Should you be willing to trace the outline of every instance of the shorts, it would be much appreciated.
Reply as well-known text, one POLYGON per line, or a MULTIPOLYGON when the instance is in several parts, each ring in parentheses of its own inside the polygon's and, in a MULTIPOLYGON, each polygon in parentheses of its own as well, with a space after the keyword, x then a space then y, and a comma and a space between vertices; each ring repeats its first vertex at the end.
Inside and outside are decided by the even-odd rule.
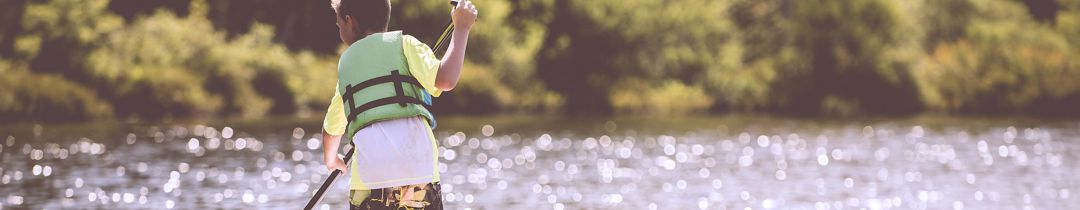
POLYGON ((365 190, 350 190, 350 209, 357 210, 443 210, 443 205, 441 199, 441 188, 438 182, 421 184, 365 190))

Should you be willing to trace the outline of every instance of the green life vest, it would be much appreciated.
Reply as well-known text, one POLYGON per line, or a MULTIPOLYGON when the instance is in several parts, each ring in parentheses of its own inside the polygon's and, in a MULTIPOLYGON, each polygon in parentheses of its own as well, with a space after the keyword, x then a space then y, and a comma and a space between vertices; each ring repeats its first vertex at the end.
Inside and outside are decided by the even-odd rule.
POLYGON ((347 122, 346 135, 351 138, 358 130, 371 124, 380 121, 419 116, 424 117, 434 128, 435 120, 429 109, 431 102, 431 96, 411 74, 405 57, 403 53, 402 33, 398 31, 372 34, 354 43, 342 54, 339 64, 338 90, 342 97, 347 122))

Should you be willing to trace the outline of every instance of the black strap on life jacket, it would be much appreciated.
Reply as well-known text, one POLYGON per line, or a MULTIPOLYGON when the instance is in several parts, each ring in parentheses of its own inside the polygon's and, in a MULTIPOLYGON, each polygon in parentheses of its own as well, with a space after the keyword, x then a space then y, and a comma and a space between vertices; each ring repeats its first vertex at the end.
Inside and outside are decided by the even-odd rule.
POLYGON ((347 85, 342 99, 348 106, 350 115, 348 117, 350 122, 354 119, 361 113, 380 106, 392 104, 397 104, 403 108, 408 104, 417 104, 423 106, 430 111, 431 105, 421 99, 405 95, 403 87, 403 83, 411 84, 416 88, 422 88, 421 84, 412 76, 401 75, 398 70, 393 70, 390 75, 375 78, 364 81, 354 85, 347 85), (393 83, 395 90, 395 95, 375 100, 356 106, 356 102, 353 98, 356 93, 363 89, 383 83, 393 83))

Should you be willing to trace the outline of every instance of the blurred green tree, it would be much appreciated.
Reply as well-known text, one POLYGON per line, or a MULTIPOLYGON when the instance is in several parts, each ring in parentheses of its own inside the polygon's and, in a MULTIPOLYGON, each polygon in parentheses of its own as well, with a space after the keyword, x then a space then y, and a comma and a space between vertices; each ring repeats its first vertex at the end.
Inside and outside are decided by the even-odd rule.
POLYGON ((794 1, 789 31, 791 35, 791 55, 781 57, 783 65, 777 66, 780 77, 774 84, 772 94, 784 97, 775 101, 780 111, 795 114, 844 113, 908 114, 920 111, 921 105, 916 89, 908 71, 916 58, 908 48, 913 41, 905 36, 909 23, 905 22, 902 11, 895 2, 874 0, 858 1, 840 1, 819 0, 815 1, 794 1))
POLYGON ((0 80, 0 119, 7 121, 37 120, 64 121, 112 117, 113 111, 107 102, 99 99, 95 93, 86 87, 73 82, 55 74, 43 74, 31 72, 26 64, 0 59, 0 74, 4 75, 0 80))
MULTIPOLYGON (((1023 4, 1007 1, 993 1, 975 4, 975 15, 964 29, 964 35, 958 41, 937 45, 933 51, 915 71, 923 97, 929 106, 943 112, 979 114, 1066 114, 1075 115, 1079 113, 1074 107, 1080 100, 1080 83, 1075 82, 1080 76, 1080 70, 1067 38, 1055 31, 1046 24, 1039 23, 1026 12, 1023 4)), ((1063 19, 1058 25, 1066 32, 1071 20, 1063 19)), ((1068 16, 1068 12, 1061 15, 1068 16)))
MULTIPOLYGON (((904 115, 926 109, 943 113, 970 114, 1022 114, 1080 116, 1080 63, 1080 2, 1071 0, 948 0, 896 1, 776 0, 582 1, 560 0, 487 0, 477 2, 481 8, 480 23, 473 29, 464 73, 457 89, 436 99, 438 113, 550 112, 680 114, 706 112, 766 112, 799 115, 904 115)), ((335 32, 333 12, 326 1, 169 1, 0 0, 0 71, 6 75, 0 94, 0 117, 16 120, 72 120, 110 117, 152 119, 180 116, 303 114, 322 111, 332 93, 337 56, 343 48, 335 32)), ((432 45, 448 20, 450 7, 443 1, 394 1, 391 30, 402 30, 432 45)))
POLYGON ((662 110, 670 112, 667 107, 684 107, 686 111, 710 109, 713 94, 701 93, 705 86, 716 82, 704 78, 712 72, 730 68, 739 63, 738 46, 733 37, 734 27, 725 17, 729 2, 721 1, 575 1, 555 0, 553 11, 553 18, 547 26, 549 30, 538 58, 539 77, 553 90, 567 96, 567 110, 576 113, 603 113, 648 110, 662 110), (679 100, 657 100, 649 97, 673 96, 670 94, 644 94, 633 97, 635 90, 646 91, 656 90, 679 91, 691 91, 674 95, 689 94, 711 102, 679 104, 687 101, 679 100), (622 85, 632 85, 645 87, 626 87, 622 85))

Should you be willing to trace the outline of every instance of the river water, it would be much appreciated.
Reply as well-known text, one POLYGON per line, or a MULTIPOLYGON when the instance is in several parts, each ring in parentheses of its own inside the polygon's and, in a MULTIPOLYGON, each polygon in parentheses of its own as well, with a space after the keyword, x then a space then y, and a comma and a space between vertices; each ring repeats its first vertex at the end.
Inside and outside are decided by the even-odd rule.
MULTIPOLYGON (((1075 209, 1080 203, 1080 170, 1080 122, 1031 119, 985 119, 937 117, 918 117, 899 119, 823 120, 746 116, 655 118, 650 117, 594 118, 571 118, 540 116, 441 117, 437 130, 444 204, 451 209, 1075 209)), ((0 209, 300 209, 327 175, 321 160, 320 122, 313 118, 299 118, 191 120, 156 124, 117 123, 45 124, 0 125, 0 209)), ((337 183, 318 209, 345 209, 347 204, 345 181, 337 183)))

